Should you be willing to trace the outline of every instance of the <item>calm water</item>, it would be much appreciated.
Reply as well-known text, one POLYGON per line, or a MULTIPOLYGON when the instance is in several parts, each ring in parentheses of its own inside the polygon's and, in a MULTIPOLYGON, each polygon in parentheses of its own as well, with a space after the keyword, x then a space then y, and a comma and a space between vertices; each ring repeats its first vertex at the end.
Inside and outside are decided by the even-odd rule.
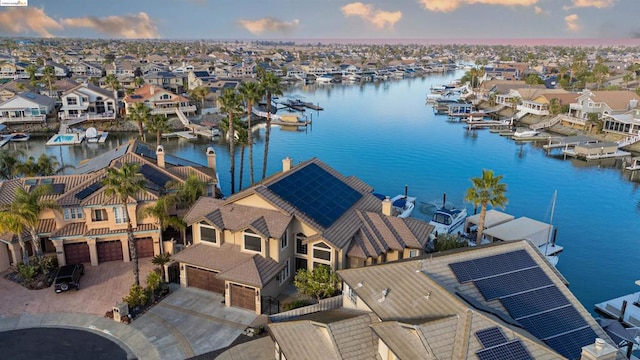
MULTIPOLYGON (((430 86, 446 83, 462 74, 451 74, 375 84, 353 85, 344 84, 299 86, 288 91, 287 95, 320 104, 326 110, 312 113, 313 125, 305 131, 289 131, 272 127, 268 174, 281 170, 281 159, 289 155, 296 162, 317 157, 346 175, 354 175, 375 187, 376 191, 393 196, 404 191, 404 184, 408 185, 410 195, 417 196, 419 204, 413 216, 426 219, 441 202, 443 192, 447 192, 447 203, 462 206, 464 193, 470 185, 469 178, 481 175, 482 169, 491 169, 504 176, 504 182, 508 184, 508 213, 549 222, 554 189, 558 192, 553 223, 559 228, 558 243, 566 248, 557 267, 570 283, 570 288, 589 311, 595 303, 640 290, 633 282, 640 278, 638 267, 640 263, 640 191, 630 172, 621 170, 615 161, 585 163, 546 155, 541 148, 531 144, 519 144, 486 130, 467 132, 461 124, 447 122, 447 116, 435 116, 432 109, 423 102, 430 86)), ((227 144, 207 141, 189 142, 178 138, 163 142, 167 152, 206 164, 205 148, 213 145, 217 151, 218 166, 223 192, 229 194, 229 157, 227 144)), ((44 147, 45 139, 9 146, 23 148, 34 154, 45 152, 61 157, 65 164, 75 164, 82 160, 96 155, 127 140, 132 135, 109 136, 106 144, 57 147, 44 147)), ((260 128, 254 152, 256 176, 261 172, 264 129, 260 128)), ((248 182, 248 170, 245 165, 244 184, 248 182)))

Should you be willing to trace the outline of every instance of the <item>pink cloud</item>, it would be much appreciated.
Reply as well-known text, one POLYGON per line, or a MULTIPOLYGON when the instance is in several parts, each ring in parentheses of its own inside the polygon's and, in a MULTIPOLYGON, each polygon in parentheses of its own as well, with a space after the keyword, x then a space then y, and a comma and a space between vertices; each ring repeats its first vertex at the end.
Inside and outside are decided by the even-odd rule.
POLYGON ((581 30, 581 26, 579 22, 579 16, 576 14, 571 14, 569 15, 568 15, 564 18, 567 30, 571 32, 577 32, 581 30))
POLYGON ((78 27, 89 28, 106 35, 118 37, 134 39, 155 38, 159 37, 156 26, 150 17, 144 11, 137 14, 129 14, 122 16, 92 17, 70 18, 62 20, 62 24, 71 27, 78 27))
POLYGON ((261 34, 265 32, 274 32, 287 33, 291 31, 296 28, 299 24, 299 20, 295 19, 289 22, 280 20, 275 18, 266 17, 261 19, 253 20, 238 20, 239 25, 253 34, 261 34))
POLYGON ((455 10, 464 5, 482 4, 487 5, 512 6, 531 6, 537 4, 539 0, 418 0, 418 3, 422 5, 422 7, 430 11, 439 12, 450 12, 455 10))
POLYGON ((572 0, 572 5, 563 7, 563 9, 567 10, 573 8, 581 8, 588 7, 601 8, 605 8, 614 6, 616 0, 572 0))
POLYGON ((391 28, 402 18, 402 11, 396 11, 390 12, 376 9, 373 5, 360 2, 356 2, 345 5, 340 9, 345 16, 354 16, 359 17, 365 21, 370 23, 377 28, 382 29, 386 27, 391 28))
POLYGON ((47 38, 56 37, 49 30, 62 30, 63 26, 57 21, 46 14, 43 8, 29 7, 12 7, 0 13, 0 30, 15 34, 25 35, 29 33, 35 33, 43 37, 47 38))

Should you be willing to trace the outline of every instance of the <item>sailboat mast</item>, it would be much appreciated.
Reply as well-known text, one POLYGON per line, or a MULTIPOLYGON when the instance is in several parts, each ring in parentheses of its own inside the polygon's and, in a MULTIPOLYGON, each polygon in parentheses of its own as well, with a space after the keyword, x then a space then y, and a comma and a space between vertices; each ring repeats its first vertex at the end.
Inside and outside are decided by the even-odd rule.
POLYGON ((549 233, 547 241, 547 248, 549 244, 551 237, 553 225, 553 220, 555 208, 557 194, 557 190, 555 190, 554 193, 552 202, 552 206, 550 218, 550 222, 549 233))

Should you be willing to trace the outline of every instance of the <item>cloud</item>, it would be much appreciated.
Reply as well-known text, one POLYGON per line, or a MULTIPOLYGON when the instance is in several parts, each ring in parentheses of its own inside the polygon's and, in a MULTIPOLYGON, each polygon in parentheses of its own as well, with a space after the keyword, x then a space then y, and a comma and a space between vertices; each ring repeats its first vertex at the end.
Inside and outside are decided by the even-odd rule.
POLYGON ((112 36, 132 39, 145 38, 159 38, 156 26, 150 17, 144 11, 137 14, 129 14, 121 16, 95 17, 91 17, 71 18, 63 19, 61 23, 70 27, 82 27, 92 29, 100 33, 112 36))
POLYGON ((566 26, 568 31, 575 32, 579 31, 581 29, 581 25, 579 23, 579 16, 576 14, 572 14, 568 15, 564 18, 566 26))
MULTIPOLYGON (((512 6, 531 6, 536 4, 539 0, 418 0, 418 3, 422 5, 422 7, 430 11, 437 12, 451 12, 464 5, 482 4, 487 5, 512 6)), ((577 0, 580 1, 589 1, 587 0, 577 0)), ((609 1, 607 0, 599 0, 602 1, 609 1)))
POLYGON ((544 13, 544 11, 541 7, 537 6, 535 6, 534 9, 534 11, 536 15, 540 15, 544 13))
POLYGON ((239 20, 238 23, 245 29, 253 34, 257 35, 266 32, 276 32, 287 33, 291 31, 299 25, 299 20, 295 19, 289 22, 284 21, 274 18, 267 17, 262 19, 254 20, 239 20))
POLYGON ((572 6, 564 6, 563 9, 566 10, 573 8, 581 8, 588 7, 601 8, 605 8, 614 6, 616 0, 572 0, 572 6))
POLYGON ((42 8, 30 7, 12 7, 7 10, 0 13, 0 31, 3 31, 15 34, 22 34, 32 32, 46 38, 50 38, 56 36, 50 33, 50 30, 62 30, 63 26, 57 21, 46 14, 42 8))
POLYGON ((341 8, 342 12, 345 16, 356 16, 362 18, 363 20, 372 24, 377 28, 382 29, 386 27, 392 28, 402 17, 402 12, 400 11, 389 12, 375 9, 373 5, 369 4, 364 4, 360 2, 356 2, 345 5, 341 8))

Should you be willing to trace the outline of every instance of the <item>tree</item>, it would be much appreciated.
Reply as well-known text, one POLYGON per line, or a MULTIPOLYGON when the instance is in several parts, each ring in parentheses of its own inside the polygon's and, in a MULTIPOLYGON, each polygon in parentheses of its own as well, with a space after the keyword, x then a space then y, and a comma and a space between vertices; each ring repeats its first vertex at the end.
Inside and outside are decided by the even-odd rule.
POLYGON ((435 242, 435 251, 439 252, 458 248, 467 247, 468 245, 467 241, 463 240, 459 234, 442 233, 444 234, 439 234, 435 242))
POLYGON ((135 77, 133 81, 135 87, 138 88, 142 87, 145 83, 145 82, 144 78, 140 77, 135 77))
POLYGON ((231 194, 235 194, 235 137, 234 118, 242 111, 241 106, 241 99, 239 94, 232 89, 226 88, 220 98, 221 104, 221 110, 227 114, 227 119, 229 126, 228 136, 230 155, 231 190, 231 194))
POLYGON ((629 82, 633 81, 635 78, 634 74, 630 73, 623 75, 623 80, 625 84, 625 88, 628 89, 628 86, 629 82))
POLYGON ((604 81, 609 73, 609 68, 602 62, 597 62, 592 71, 595 82, 596 80, 597 85, 597 89, 600 89, 604 81))
MULTIPOLYGON (((176 197, 173 195, 166 195, 158 198, 156 202, 140 209, 139 214, 140 218, 149 217, 154 218, 159 231, 159 236, 160 246, 162 250, 163 242, 162 232, 166 230, 170 226, 178 230, 186 228, 184 222, 176 216, 169 215, 170 208, 174 206, 176 202, 176 197)), ((162 254, 165 251, 161 251, 162 254)))
POLYGON ((20 151, 4 150, 0 152, 0 180, 8 180, 17 177, 19 173, 17 171, 15 167, 21 163, 19 157, 24 154, 20 151))
POLYGON ((207 193, 207 188, 208 184, 200 179, 195 172, 191 171, 187 177, 181 185, 176 195, 177 200, 178 204, 181 208, 187 208, 194 204, 199 198, 207 193))
POLYGON ((265 136, 265 143, 263 163, 262 174, 262 180, 266 177, 268 153, 271 125, 271 108, 272 96, 283 95, 283 88, 280 82, 280 78, 269 72, 265 74, 261 79, 260 86, 262 93, 266 94, 266 110, 267 114, 265 136))
POLYGON ((530 74, 526 77, 525 82, 530 87, 532 86, 530 85, 535 85, 540 84, 545 82, 537 75, 535 74, 530 74))
POLYGON ((157 114, 152 116, 145 119, 145 125, 149 131, 156 133, 156 146, 160 146, 161 142, 162 133, 168 133, 171 129, 168 122, 168 118, 162 115, 157 114))
POLYGON ((2 210, 10 213, 1 216, 4 217, 9 217, 9 223, 17 221, 22 224, 22 229, 28 231, 31 237, 32 246, 34 250, 35 254, 38 259, 42 258, 43 253, 40 244, 40 239, 37 231, 39 224, 39 216, 43 211, 49 209, 59 211, 60 207, 55 200, 42 198, 52 192, 52 187, 49 185, 41 185, 28 190, 18 186, 15 192, 15 196, 12 202, 2 210))
POLYGON ((319 301, 323 298, 329 297, 335 294, 338 289, 339 280, 336 274, 332 272, 329 266, 325 265, 315 266, 312 271, 306 269, 299 269, 294 279, 294 284, 300 293, 306 295, 315 297, 319 301))
POLYGON ((589 126, 589 133, 591 133, 595 127, 596 133, 601 133, 603 128, 604 124, 603 120, 600 117, 598 113, 587 113, 587 122, 586 122, 589 126))
POLYGON ((557 98, 552 98, 550 101, 549 106, 549 110, 550 114, 555 116, 556 115, 560 114, 562 111, 562 105, 559 99, 557 98))
POLYGON ((245 103, 247 110, 247 130, 248 128, 247 145, 249 148, 249 162, 250 180, 250 184, 254 185, 253 150, 253 140, 251 120, 253 106, 260 101, 263 95, 259 84, 255 82, 251 81, 242 83, 239 89, 239 91, 245 103))
POLYGON ((133 231, 128 209, 129 198, 144 190, 146 181, 139 172, 140 164, 136 163, 123 163, 120 168, 110 167, 107 170, 106 176, 101 183, 106 187, 105 192, 105 196, 116 196, 123 206, 124 219, 127 224, 127 233, 129 248, 134 267, 134 277, 136 286, 140 284, 139 277, 139 264, 133 231))
POLYGON ((42 79, 48 84, 49 92, 49 96, 53 98, 53 90, 54 88, 53 84, 57 79, 56 75, 55 74, 55 70, 53 67, 48 65, 49 66, 45 66, 42 72, 42 79))
POLYGON ((140 139, 144 139, 144 133, 143 124, 147 122, 149 117, 151 116, 151 112, 150 108, 143 103, 139 102, 134 105, 129 111, 128 117, 130 121, 136 122, 138 127, 138 131, 140 139))
POLYGON ((19 217, 19 216, 11 212, 9 208, 6 210, 0 210, 0 233, 8 232, 16 234, 20 246, 22 250, 23 263, 27 265, 29 264, 29 258, 23 236, 23 232, 25 231, 25 226, 19 217))
POLYGON ((238 127, 237 136, 237 142, 241 148, 240 161, 239 184, 238 189, 242 190, 243 177, 244 161, 245 148, 247 147, 248 143, 248 133, 250 132, 242 127, 238 127))
POLYGON ((151 259, 151 263, 154 265, 158 266, 161 270, 162 274, 162 280, 166 279, 164 266, 169 263, 171 262, 171 254, 167 253, 162 253, 157 255, 156 255, 151 259))
POLYGON ((105 79, 105 82, 108 88, 110 88, 113 92, 115 103, 115 109, 116 117, 119 113, 118 108, 118 91, 121 87, 120 83, 118 79, 115 75, 116 74, 108 74, 105 79))
POLYGON ((201 115, 205 105, 205 100, 210 91, 208 87, 204 86, 198 86, 190 91, 190 97, 196 100, 201 102, 201 115))
POLYGON ((36 73, 38 69, 34 64, 30 64, 25 68, 25 72, 29 75, 29 83, 31 87, 36 87, 37 83, 36 73))
POLYGON ((481 206, 476 243, 480 245, 482 237, 487 208, 487 206, 504 208, 508 201, 505 195, 507 191, 506 184, 500 182, 504 176, 500 175, 494 176, 493 170, 482 169, 482 177, 476 178, 471 178, 472 187, 468 188, 465 197, 465 201, 471 202, 476 207, 481 206))
POLYGON ((31 156, 24 162, 15 164, 14 170, 16 174, 21 174, 27 177, 40 176, 51 176, 63 173, 66 169, 75 168, 73 165, 67 165, 61 166, 56 156, 52 155, 41 154, 37 160, 31 156))

